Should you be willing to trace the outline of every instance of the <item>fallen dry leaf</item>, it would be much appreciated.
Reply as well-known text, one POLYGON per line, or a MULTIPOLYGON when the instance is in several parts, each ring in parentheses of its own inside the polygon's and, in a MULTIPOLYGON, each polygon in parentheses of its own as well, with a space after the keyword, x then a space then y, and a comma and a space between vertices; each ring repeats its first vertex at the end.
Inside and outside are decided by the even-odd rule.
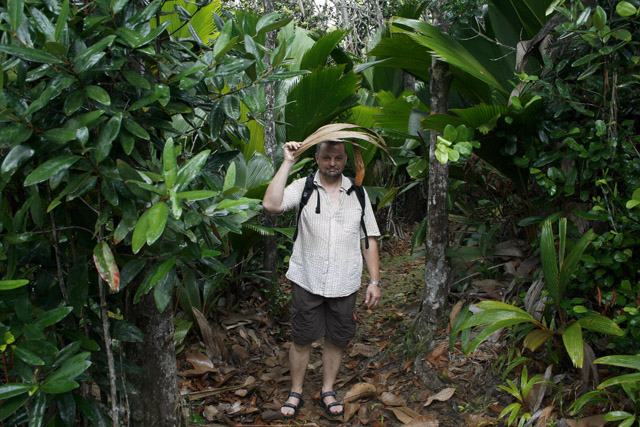
POLYGON ((497 424, 497 419, 473 414, 466 413, 464 419, 465 417, 466 427, 485 427, 497 424))
POLYGON ((203 412, 203 416, 209 421, 212 421, 219 417, 220 412, 217 407, 216 407, 212 405, 207 405, 209 406, 206 406, 203 412))
POLYGON ((424 405, 425 407, 430 405, 434 400, 443 401, 443 402, 448 400, 453 396, 455 392, 455 388, 445 388, 436 394, 429 397, 424 405))
POLYGON ((355 343, 353 346, 351 351, 349 355, 352 357, 355 357, 359 355, 369 358, 373 357, 378 354, 379 351, 378 348, 361 343, 355 343))
POLYGON ((186 375, 201 375, 207 372, 218 372, 210 358, 206 355, 197 351, 188 351, 186 354, 186 360, 193 366, 193 370, 187 370, 183 372, 186 375))
POLYGON ((368 406, 366 405, 361 405, 359 410, 358 411, 358 419, 361 425, 368 425, 372 420, 372 414, 368 406))
POLYGON ((402 398, 392 393, 388 392, 383 392, 380 396, 380 401, 386 405, 389 406, 404 406, 406 405, 406 401, 402 398))
POLYGON ((343 421, 348 422, 353 416, 355 414, 359 411, 360 407, 361 406, 359 402, 353 403, 345 402, 345 412, 343 415, 343 421))
POLYGON ((460 299, 454 306, 451 311, 449 315, 450 319, 450 322, 447 328, 447 333, 451 331, 452 325, 454 324, 455 320, 460 313, 465 303, 465 300, 460 299))
POLYGON ((432 417, 426 416, 420 416, 410 421, 412 422, 406 423, 404 427, 439 427, 439 421, 436 419, 432 417))
POLYGON ((565 419, 566 423, 571 427, 599 427, 605 425, 604 415, 594 415, 596 416, 591 416, 579 419, 565 419))
POLYGON ((348 391, 344 398, 344 402, 352 402, 360 399, 374 397, 376 394, 376 389, 374 385, 369 383, 357 383, 348 391))
POLYGON ((415 419, 421 417, 421 414, 418 413, 407 407, 390 407, 389 410, 392 411, 399 421, 403 422, 405 424, 412 422, 415 419))

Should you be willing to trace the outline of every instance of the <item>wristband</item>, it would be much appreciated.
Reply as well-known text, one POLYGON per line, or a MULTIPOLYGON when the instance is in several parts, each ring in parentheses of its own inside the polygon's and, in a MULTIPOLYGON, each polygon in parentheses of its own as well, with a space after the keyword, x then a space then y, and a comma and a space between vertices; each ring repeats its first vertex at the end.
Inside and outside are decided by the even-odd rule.
POLYGON ((370 285, 374 285, 378 287, 379 289, 381 286, 379 281, 375 281, 371 280, 368 284, 370 285))

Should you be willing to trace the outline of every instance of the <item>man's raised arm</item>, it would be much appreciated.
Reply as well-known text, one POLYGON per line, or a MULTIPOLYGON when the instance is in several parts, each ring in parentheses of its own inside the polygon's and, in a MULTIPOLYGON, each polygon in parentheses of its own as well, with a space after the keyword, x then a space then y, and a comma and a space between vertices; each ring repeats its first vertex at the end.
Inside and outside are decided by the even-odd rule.
POLYGON ((295 162, 294 152, 300 147, 301 143, 297 142, 288 142, 283 146, 284 160, 269 185, 265 193, 262 204, 265 210, 270 213, 278 214, 283 212, 283 199, 284 191, 287 181, 288 176, 295 162))

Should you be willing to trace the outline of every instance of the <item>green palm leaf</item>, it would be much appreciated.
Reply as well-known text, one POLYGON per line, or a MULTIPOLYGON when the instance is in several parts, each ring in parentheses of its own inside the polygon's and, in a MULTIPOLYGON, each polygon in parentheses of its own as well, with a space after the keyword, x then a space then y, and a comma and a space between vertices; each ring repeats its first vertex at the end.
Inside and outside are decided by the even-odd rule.
POLYGON ((184 9, 191 17, 188 22, 203 44, 210 46, 218 33, 213 17, 213 13, 221 13, 221 0, 213 0, 205 6, 200 7, 191 2, 183 0, 171 0, 163 3, 162 10, 165 14, 160 15, 160 22, 169 21, 171 22, 168 28, 169 33, 178 38, 191 38, 191 33, 188 26, 185 21, 180 19, 180 15, 176 10, 177 7, 184 9))
POLYGON ((358 84, 358 79, 353 72, 343 74, 344 66, 317 69, 312 73, 301 78, 297 85, 292 89, 288 97, 288 103, 285 109, 285 121, 290 125, 287 130, 287 140, 301 141, 320 127, 331 122, 335 117, 355 104, 356 100, 354 95, 358 84))
POLYGON ((438 28, 423 21, 400 18, 395 18, 391 21, 392 31, 396 33, 407 34, 415 41, 424 46, 440 59, 462 70, 476 78, 488 84, 499 91, 506 94, 509 91, 467 50, 454 38, 444 33, 438 28))

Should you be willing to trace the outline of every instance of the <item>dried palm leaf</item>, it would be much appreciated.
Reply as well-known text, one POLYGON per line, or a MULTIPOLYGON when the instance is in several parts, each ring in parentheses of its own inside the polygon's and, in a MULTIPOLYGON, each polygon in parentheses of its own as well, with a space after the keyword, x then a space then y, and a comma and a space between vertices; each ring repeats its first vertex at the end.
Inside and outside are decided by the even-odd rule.
POLYGON ((365 168, 361 153, 359 148, 366 148, 360 142, 367 142, 382 150, 395 166, 396 163, 388 151, 386 144, 383 138, 375 132, 367 128, 352 124, 344 123, 337 123, 323 126, 306 138, 295 153, 295 157, 297 158, 308 149, 319 143, 330 141, 340 141, 347 142, 353 145, 355 162, 356 176, 355 184, 361 185, 363 181, 365 173, 365 168))

